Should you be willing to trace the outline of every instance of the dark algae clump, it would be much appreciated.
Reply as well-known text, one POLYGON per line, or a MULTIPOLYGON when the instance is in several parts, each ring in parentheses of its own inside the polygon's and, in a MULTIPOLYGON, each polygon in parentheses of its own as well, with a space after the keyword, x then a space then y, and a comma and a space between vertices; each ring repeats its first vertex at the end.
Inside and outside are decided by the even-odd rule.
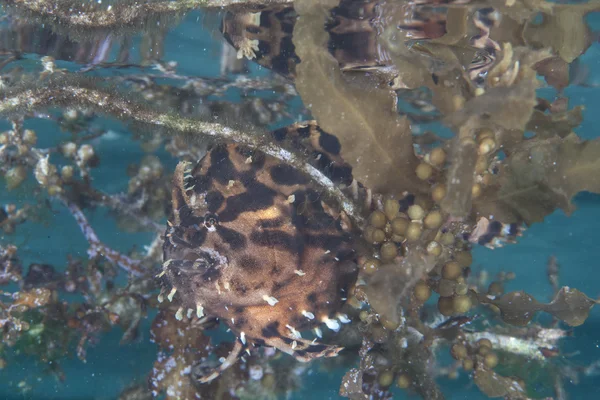
MULTIPOLYGON (((561 285, 559 260, 548 252, 546 298, 514 287, 530 288, 514 271, 528 266, 514 266, 492 277, 472 252, 478 248, 515 247, 528 228, 542 223, 558 209, 569 215, 576 209, 572 199, 581 192, 600 193, 600 140, 578 134, 590 110, 570 104, 569 89, 589 84, 583 59, 599 38, 590 21, 600 10, 599 2, 503 1, 231 0, 76 1, 20 0, 0 2, 0 115, 4 123, 0 132, 0 370, 33 362, 64 385, 72 378, 61 367, 69 362, 86 363, 90 350, 118 331, 123 347, 152 343, 154 363, 120 389, 120 399, 274 399, 310 391, 309 370, 317 363, 323 375, 336 372, 335 391, 347 399, 388 399, 409 394, 428 399, 450 398, 445 381, 463 376, 490 399, 567 399, 566 384, 597 374, 598 362, 576 365, 564 350, 598 301, 575 288, 561 285), (192 19, 223 47, 206 68, 218 67, 219 73, 205 76, 195 60, 194 70, 179 66, 170 35, 192 19), (80 237, 60 237, 61 260, 41 260, 31 256, 28 241, 42 240, 49 225, 54 221, 78 226, 80 237), (121 171, 102 172, 115 158, 132 157, 121 171)), ((26 396, 36 392, 34 379, 10 383, 10 390, 26 396)))

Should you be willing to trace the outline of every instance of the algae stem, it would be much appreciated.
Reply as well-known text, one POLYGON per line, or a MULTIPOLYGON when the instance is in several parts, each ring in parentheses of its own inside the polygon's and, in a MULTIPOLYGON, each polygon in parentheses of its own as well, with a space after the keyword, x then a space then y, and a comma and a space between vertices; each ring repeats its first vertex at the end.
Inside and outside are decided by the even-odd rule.
POLYGON ((220 124, 160 113, 149 108, 145 108, 128 99, 124 99, 110 90, 84 87, 73 85, 68 82, 61 84, 59 79, 49 88, 30 88, 6 92, 0 103, 0 116, 9 116, 16 113, 29 113, 53 106, 68 107, 89 107, 101 113, 113 116, 120 119, 127 119, 156 126, 163 126, 180 135, 203 134, 223 140, 228 140, 254 148, 285 162, 306 173, 333 196, 338 201, 345 213, 359 225, 362 223, 362 217, 351 200, 326 176, 322 172, 291 152, 268 141, 265 135, 258 135, 245 132, 220 124))

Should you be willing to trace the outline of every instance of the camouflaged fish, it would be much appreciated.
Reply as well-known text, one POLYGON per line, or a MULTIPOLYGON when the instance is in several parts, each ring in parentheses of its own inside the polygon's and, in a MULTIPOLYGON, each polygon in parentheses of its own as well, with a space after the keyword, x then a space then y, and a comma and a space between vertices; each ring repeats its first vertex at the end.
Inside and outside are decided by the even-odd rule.
MULTIPOLYGON (((163 270, 160 275, 164 288, 159 297, 180 304, 176 318, 207 315, 220 318, 238 338, 235 348, 219 369, 205 377, 203 381, 210 381, 235 361, 245 346, 250 344, 272 346, 303 361, 325 356, 334 356, 342 349, 302 338, 301 332, 313 328, 317 336, 321 336, 319 325, 323 324, 333 330, 338 330, 341 323, 350 322, 346 316, 339 313, 358 274, 351 234, 335 204, 328 204, 315 184, 301 172, 273 157, 237 144, 218 144, 197 164, 182 162, 176 167, 172 196, 174 217, 166 232, 163 270)), ((276 140, 287 140, 291 135, 312 145, 314 159, 325 167, 323 171, 336 182, 352 182, 351 168, 339 160, 340 142, 333 136, 321 131, 314 123, 298 124, 272 132, 276 140)))

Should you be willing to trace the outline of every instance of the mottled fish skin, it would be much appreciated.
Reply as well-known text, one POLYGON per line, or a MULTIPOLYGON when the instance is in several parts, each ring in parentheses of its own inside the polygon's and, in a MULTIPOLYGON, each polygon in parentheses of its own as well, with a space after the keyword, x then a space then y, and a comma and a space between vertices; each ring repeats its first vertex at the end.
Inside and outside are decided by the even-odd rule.
MULTIPOLYGON (((177 301, 183 310, 191 310, 221 319, 243 343, 273 346, 305 362, 318 357, 335 355, 341 349, 300 338, 301 332, 324 323, 333 328, 339 325, 335 319, 357 277, 357 272, 352 236, 343 229, 339 214, 335 214, 335 205, 326 204, 320 189, 304 174, 272 157, 237 144, 220 144, 213 147, 205 157, 196 164, 181 162, 175 170, 172 196, 174 217, 166 231, 163 271, 160 275, 169 300, 177 301)), ((328 174, 337 176, 339 181, 351 179, 351 173, 335 153, 329 153, 324 149, 336 150, 336 139, 318 131, 314 124, 298 124, 272 133, 279 140, 314 141, 314 151, 327 158, 328 174), (325 139, 318 140, 322 133, 325 139)))

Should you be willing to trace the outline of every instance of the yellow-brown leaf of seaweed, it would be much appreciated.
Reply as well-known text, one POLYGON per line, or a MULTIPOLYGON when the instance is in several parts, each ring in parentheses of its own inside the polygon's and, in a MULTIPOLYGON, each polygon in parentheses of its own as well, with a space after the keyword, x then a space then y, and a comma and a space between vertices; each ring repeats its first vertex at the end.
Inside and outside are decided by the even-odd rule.
POLYGON ((324 130, 337 136, 341 144, 341 153, 345 160, 352 165, 355 177, 377 192, 386 193, 393 193, 421 186, 415 175, 416 159, 413 149, 411 130, 407 119, 399 117, 396 111, 396 97, 392 91, 365 85, 364 87, 350 84, 342 74, 338 63, 327 50, 327 43, 329 36, 324 27, 326 11, 314 2, 298 2, 296 9, 300 16, 294 27, 293 41, 298 55, 302 61, 297 67, 296 88, 300 94, 304 103, 324 130))
POLYGON ((480 302, 492 304, 500 309, 503 321, 509 324, 517 326, 525 326, 531 322, 537 312, 542 311, 546 312, 563 321, 571 326, 579 326, 583 324, 589 315, 590 311, 597 302, 579 291, 565 286, 560 289, 551 302, 546 304, 538 302, 534 297, 522 291, 518 291, 507 293, 495 299, 480 295, 479 298, 480 302))
POLYGON ((542 14, 543 21, 540 24, 530 21, 525 28, 524 33, 524 37, 529 45, 537 47, 551 47, 565 62, 570 63, 586 51, 591 44, 591 39, 590 30, 585 20, 586 14, 590 12, 600 10, 600 5, 596 2, 591 2, 587 4, 569 5, 554 5, 552 13, 542 14))
POLYGON ((525 391, 517 381, 499 374, 490 369, 484 367, 482 362, 478 362, 473 377, 475 383, 482 392, 491 398, 502 397, 513 399, 527 399, 525 391))
POLYGON ((600 140, 582 141, 573 133, 562 139, 558 137, 544 140, 532 140, 525 142, 510 155, 506 168, 502 172, 499 182, 499 189, 493 205, 489 210, 500 218, 507 213, 512 213, 513 217, 506 220, 521 220, 526 223, 541 222, 546 215, 559 208, 568 213, 575 210, 570 199, 582 190, 600 194, 600 140))

